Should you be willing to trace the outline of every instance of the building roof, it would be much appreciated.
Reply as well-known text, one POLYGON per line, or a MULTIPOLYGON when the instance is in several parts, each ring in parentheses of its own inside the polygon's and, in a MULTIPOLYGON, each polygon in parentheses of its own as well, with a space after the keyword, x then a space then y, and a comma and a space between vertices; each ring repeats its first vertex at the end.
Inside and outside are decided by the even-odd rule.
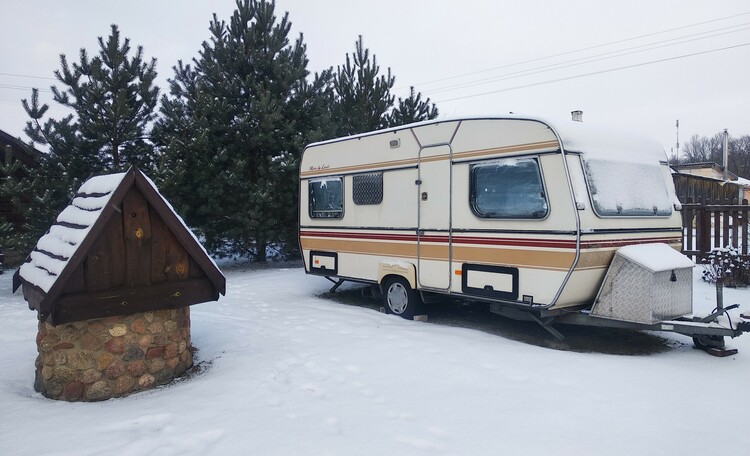
POLYGON ((123 200, 133 187, 140 191, 148 204, 164 223, 179 243, 205 274, 219 293, 225 294, 225 278, 193 233, 159 192, 153 182, 139 170, 132 168, 128 172, 93 177, 81 185, 71 203, 59 215, 46 234, 40 238, 36 246, 24 263, 15 274, 13 280, 13 292, 23 283, 25 297, 27 285, 38 295, 35 306, 42 314, 50 312, 52 305, 65 290, 66 283, 90 252, 115 214, 122 212, 123 200))
MULTIPOLYGON (((672 165, 672 167, 675 171, 679 172, 683 170, 711 169, 717 173, 716 177, 703 176, 717 180, 724 181, 723 177, 724 167, 715 162, 709 161, 704 161, 702 162, 695 162, 672 165)), ((727 176, 729 182, 744 186, 748 185, 747 180, 740 177, 731 171, 727 171, 727 176)), ((686 175, 691 173, 682 173, 686 175)))
POLYGON ((36 166, 37 159, 41 152, 36 149, 25 144, 19 139, 0 129, 0 151, 4 160, 4 151, 6 146, 11 146, 12 153, 14 158, 29 166, 36 166))

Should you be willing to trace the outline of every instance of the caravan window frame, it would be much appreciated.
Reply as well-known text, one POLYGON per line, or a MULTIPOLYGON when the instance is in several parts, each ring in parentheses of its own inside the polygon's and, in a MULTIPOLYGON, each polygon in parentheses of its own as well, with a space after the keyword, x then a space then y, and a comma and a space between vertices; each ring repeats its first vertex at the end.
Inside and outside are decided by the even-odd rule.
POLYGON ((540 156, 527 156, 519 156, 496 158, 475 162, 469 164, 469 205, 474 215, 480 219, 489 220, 517 220, 540 221, 546 220, 549 216, 551 212, 550 203, 543 170, 541 164, 540 156), (545 211, 540 217, 534 217, 528 212, 509 215, 493 215, 483 213, 477 205, 477 200, 476 175, 475 170, 481 167, 499 163, 505 163, 516 160, 514 161, 527 160, 535 163, 537 174, 541 188, 545 211))
POLYGON ((328 220, 332 219, 339 220, 344 217, 345 199, 345 181, 344 176, 327 176, 308 180, 308 214, 311 219, 319 219, 328 220), (337 211, 323 211, 321 210, 315 211, 313 207, 314 202, 313 193, 313 184, 326 181, 332 181, 337 179, 340 183, 340 194, 341 208, 337 211), (330 216, 321 215, 326 212, 330 212, 332 214, 338 214, 330 216))

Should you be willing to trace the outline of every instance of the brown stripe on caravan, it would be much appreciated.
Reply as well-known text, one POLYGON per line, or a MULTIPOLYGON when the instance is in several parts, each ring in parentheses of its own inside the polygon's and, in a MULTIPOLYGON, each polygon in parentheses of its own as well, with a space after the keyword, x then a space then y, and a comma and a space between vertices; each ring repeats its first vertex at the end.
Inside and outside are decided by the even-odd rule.
POLYGON ((473 151, 461 152, 453 154, 453 159, 455 160, 459 159, 474 158, 498 154, 504 154, 516 152, 523 152, 532 150, 541 152, 547 149, 556 149, 560 146, 557 141, 545 141, 541 142, 537 142, 519 145, 473 151))
POLYGON ((575 258, 575 250, 562 251, 494 248, 453 246, 453 261, 465 263, 499 264, 537 269, 545 269, 566 271, 570 269, 575 258))
POLYGON ((417 243, 376 242, 347 239, 348 240, 326 239, 311 238, 301 237, 301 245, 303 250, 317 250, 346 253, 416 258, 417 256, 417 243))
POLYGON ((386 161, 359 165, 355 165, 339 167, 331 167, 323 169, 312 169, 305 171, 300 171, 300 177, 308 177, 326 175, 355 172, 365 172, 378 169, 412 165, 415 167, 418 161, 415 157, 410 159, 406 159, 386 161))
POLYGON ((647 243, 666 243, 677 251, 681 250, 681 238, 641 238, 630 240, 627 239, 615 241, 591 241, 594 246, 596 242, 602 244, 609 243, 609 247, 604 247, 600 250, 595 250, 596 247, 584 247, 581 252, 580 258, 575 270, 598 269, 608 268, 618 248, 627 245, 647 243))
MULTIPOLYGON (((559 251, 458 246, 453 246, 453 261, 463 263, 501 264, 538 269, 569 270, 575 257, 575 251, 559 251)), ((350 239, 344 240, 311 238, 301 237, 301 243, 303 250, 312 250, 333 251, 344 253, 411 258, 417 259, 417 244, 412 242, 362 241, 350 239)), ((449 257, 449 249, 447 245, 437 245, 423 243, 419 248, 422 259, 447 261, 449 257)))
MULTIPOLYGON (((453 155, 447 154, 436 155, 422 159, 423 162, 431 162, 452 159, 457 159, 476 158, 500 154, 504 154, 516 152, 544 151, 546 149, 554 149, 558 147, 557 141, 544 141, 480 150, 455 153, 453 155)), ((331 167, 323 169, 318 169, 313 165, 310 170, 300 171, 300 177, 310 177, 355 172, 365 172, 401 166, 416 166, 419 161, 416 157, 408 159, 394 160, 370 163, 366 164, 337 167, 331 167)))
MULTIPOLYGON (((522 239, 466 238, 454 237, 452 262, 461 263, 500 264, 539 269, 568 271, 575 258, 575 244, 569 240, 522 239)), ((302 249, 309 250, 335 251, 344 253, 398 257, 416 259, 419 253, 415 235, 405 234, 348 233, 343 232, 303 231, 301 235, 302 249)), ((651 242, 667 243, 678 251, 680 247, 680 238, 653 237, 655 238, 640 238, 587 241, 582 247, 580 257, 575 270, 604 269, 608 267, 617 249, 621 246, 651 242)), ((419 249, 422 259, 448 261, 449 255, 448 236, 426 236, 419 249)))
POLYGON ((616 248, 597 251, 582 251, 577 265, 575 270, 598 269, 608 267, 615 253, 616 248))

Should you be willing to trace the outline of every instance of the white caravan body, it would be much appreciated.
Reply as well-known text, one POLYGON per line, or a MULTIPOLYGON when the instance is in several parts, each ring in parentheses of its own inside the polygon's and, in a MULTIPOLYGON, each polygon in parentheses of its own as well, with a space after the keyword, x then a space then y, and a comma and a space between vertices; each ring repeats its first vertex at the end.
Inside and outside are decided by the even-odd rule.
POLYGON ((307 272, 332 278, 380 284, 396 275, 404 278, 413 289, 530 308, 553 309, 591 307, 617 248, 631 244, 662 243, 681 248, 681 216, 664 150, 657 142, 572 121, 550 122, 541 118, 511 116, 430 121, 308 145, 303 154, 300 169, 300 244, 307 272))

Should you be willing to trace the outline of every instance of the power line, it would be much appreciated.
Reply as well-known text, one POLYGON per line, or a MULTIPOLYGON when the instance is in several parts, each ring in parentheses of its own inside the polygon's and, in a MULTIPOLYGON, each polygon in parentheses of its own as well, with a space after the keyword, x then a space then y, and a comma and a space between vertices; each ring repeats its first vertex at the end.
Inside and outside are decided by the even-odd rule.
MULTIPOLYGON (((28 91, 36 88, 34 87, 26 86, 12 85, 4 84, 0 84, 0 89, 6 89, 19 90, 28 91)), ((52 93, 52 91, 48 89, 38 88, 39 92, 46 93, 52 93)))
POLYGON ((454 85, 437 88, 429 92, 432 94, 439 93, 471 87, 521 77, 577 66, 639 53, 687 43, 739 32, 750 29, 750 23, 746 23, 733 26, 728 28, 733 28, 744 26, 743 28, 691 39, 687 39, 668 44, 659 44, 697 36, 721 30, 726 30, 727 28, 719 29, 660 41, 594 55, 518 71, 454 85))
POLYGON ((750 42, 746 43, 720 48, 677 56, 645 62, 592 72, 566 77, 534 83, 480 93, 443 100, 436 100, 436 102, 443 103, 486 95, 531 87, 591 76, 606 73, 658 63, 675 60, 700 55, 747 46, 750 46, 750 42))
POLYGON ((49 77, 38 76, 26 75, 22 74, 4 73, 0 72, 0 76, 5 76, 20 77, 27 78, 40 79, 53 80, 57 80, 57 79, 49 77))
MULTIPOLYGON (((750 15, 750 11, 733 15, 696 23, 641 35, 578 49, 536 58, 514 63, 447 77, 411 85, 416 86, 420 86, 473 75, 534 62, 567 55, 608 46, 621 43, 680 30, 743 16, 750 15)), ((407 87, 405 86, 396 88, 399 89, 407 87)))

